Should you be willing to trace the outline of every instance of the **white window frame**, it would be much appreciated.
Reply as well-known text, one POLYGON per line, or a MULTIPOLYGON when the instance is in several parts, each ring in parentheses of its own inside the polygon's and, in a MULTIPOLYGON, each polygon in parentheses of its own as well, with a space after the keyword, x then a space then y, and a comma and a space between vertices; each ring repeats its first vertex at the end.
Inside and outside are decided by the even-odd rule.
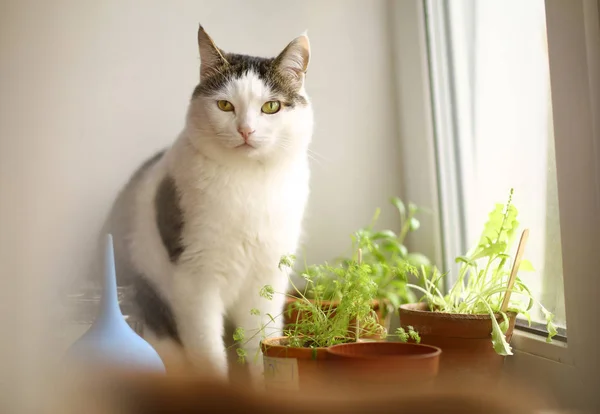
MULTIPOLYGON (((600 118, 600 0, 546 0, 545 4, 560 215, 568 344, 556 341, 548 345, 541 336, 521 331, 515 333, 512 344, 516 355, 507 358, 506 371, 522 379, 527 379, 549 391, 565 406, 575 408, 600 408, 600 354, 598 350, 600 321, 600 281, 600 118)), ((403 198, 437 210, 442 205, 439 216, 424 217, 423 223, 426 230, 416 237, 411 247, 428 254, 439 263, 450 263, 460 252, 464 236, 455 231, 460 222, 460 200, 456 197, 455 154, 448 144, 434 138, 440 130, 456 139, 447 103, 449 99, 439 87, 447 73, 435 71, 435 64, 443 67, 445 58, 439 48, 433 47, 432 63, 434 70, 430 72, 428 46, 445 40, 427 32, 426 18, 436 19, 436 13, 427 16, 428 10, 443 7, 443 0, 404 0, 390 2, 392 46, 395 67, 398 111, 398 131, 402 143, 403 183, 403 198)))

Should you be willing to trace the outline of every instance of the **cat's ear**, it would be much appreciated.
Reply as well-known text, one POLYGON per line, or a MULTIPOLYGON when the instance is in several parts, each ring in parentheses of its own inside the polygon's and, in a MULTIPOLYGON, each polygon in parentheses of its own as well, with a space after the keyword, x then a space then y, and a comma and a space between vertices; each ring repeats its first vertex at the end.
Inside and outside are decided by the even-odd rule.
POLYGON ((199 25, 198 34, 198 45, 201 59, 200 74, 201 80, 207 76, 212 72, 217 71, 224 65, 229 65, 223 54, 215 44, 211 37, 207 34, 202 25, 199 25))
POLYGON ((285 79, 293 84, 298 88, 302 86, 309 62, 310 58, 310 45, 308 37, 306 33, 304 33, 290 42, 274 61, 276 69, 285 79))

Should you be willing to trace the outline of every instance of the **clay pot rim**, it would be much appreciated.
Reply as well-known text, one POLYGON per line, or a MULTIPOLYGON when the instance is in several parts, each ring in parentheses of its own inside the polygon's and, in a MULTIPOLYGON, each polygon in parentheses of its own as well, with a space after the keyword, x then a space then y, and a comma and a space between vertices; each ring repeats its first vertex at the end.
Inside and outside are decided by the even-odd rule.
MULTIPOLYGON (((426 314, 428 317, 447 320, 491 320, 490 314, 481 314, 453 313, 433 311, 428 310, 428 305, 424 302, 416 302, 418 303, 404 304, 399 307, 399 313, 412 314, 416 316, 425 317, 426 314), (425 309, 418 309, 420 308, 427 308, 425 309)), ((518 315, 514 312, 508 311, 506 313, 509 319, 518 315)), ((497 319, 502 317, 500 313, 495 313, 497 319)))
MULTIPOLYGON (((439 357, 442 353, 442 349, 432 345, 409 343, 377 341, 375 342, 358 342, 334 345, 328 348, 325 348, 328 354, 347 359, 360 360, 412 360, 427 359, 439 357), (396 346, 404 346, 417 347, 423 349, 429 348, 430 352, 412 355, 413 354, 383 355, 374 353, 370 354, 352 354, 342 353, 336 350, 342 348, 346 348, 349 346, 364 346, 361 344, 378 344, 376 343, 393 344, 396 346)), ((373 347, 373 345, 369 345, 368 347, 373 347)))

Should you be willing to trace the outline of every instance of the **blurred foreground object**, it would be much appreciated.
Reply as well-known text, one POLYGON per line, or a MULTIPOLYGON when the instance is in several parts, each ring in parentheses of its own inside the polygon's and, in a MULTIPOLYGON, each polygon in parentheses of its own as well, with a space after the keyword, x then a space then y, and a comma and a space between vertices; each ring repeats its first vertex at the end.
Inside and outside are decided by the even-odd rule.
POLYGON ((66 394, 57 399, 58 404, 48 406, 52 413, 128 414, 175 413, 239 413, 267 412, 284 410, 286 414, 303 413, 361 413, 365 412, 382 413, 457 413, 488 414, 551 413, 560 411, 547 411, 553 408, 548 397, 522 385, 496 386, 480 383, 436 381, 435 387, 423 389, 409 384, 405 381, 380 384, 375 387, 360 384, 344 385, 329 384, 314 392, 288 392, 282 391, 275 393, 251 391, 249 385, 242 382, 236 386, 219 383, 207 378, 146 374, 137 374, 129 372, 107 372, 103 375, 83 380, 72 378, 66 394))

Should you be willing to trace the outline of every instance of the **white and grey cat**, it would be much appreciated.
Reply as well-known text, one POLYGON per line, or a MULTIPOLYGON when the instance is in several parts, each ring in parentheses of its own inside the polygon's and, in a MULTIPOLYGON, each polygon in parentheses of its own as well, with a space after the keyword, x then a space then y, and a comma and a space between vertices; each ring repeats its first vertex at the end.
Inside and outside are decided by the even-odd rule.
MULTIPOLYGON (((308 149, 313 129, 313 113, 304 85, 310 54, 309 40, 305 34, 297 37, 275 58, 264 58, 226 53, 219 49, 201 26, 197 34, 201 60, 200 81, 191 98, 184 128, 172 146, 144 163, 133 176, 116 200, 104 231, 113 233, 119 284, 133 284, 136 289, 135 301, 145 320, 145 335, 169 365, 175 349, 181 351, 186 364, 227 378, 227 358, 223 340, 224 320, 250 331, 257 329, 260 320, 249 312, 255 307, 263 314, 279 315, 283 308, 283 295, 275 295, 272 300, 261 298, 258 293, 262 286, 269 284, 278 292, 287 291, 287 273, 278 268, 280 256, 296 252, 309 191, 308 149)), ((252 356, 259 345, 259 335, 247 345, 247 353, 252 356)))

